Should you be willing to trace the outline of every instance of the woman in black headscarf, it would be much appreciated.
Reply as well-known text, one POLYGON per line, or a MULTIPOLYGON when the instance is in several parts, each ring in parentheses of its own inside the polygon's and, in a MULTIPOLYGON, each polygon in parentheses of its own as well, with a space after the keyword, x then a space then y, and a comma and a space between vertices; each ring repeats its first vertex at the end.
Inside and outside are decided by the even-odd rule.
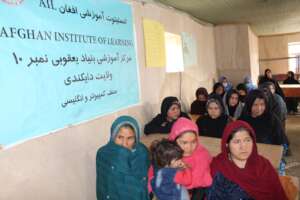
POLYGON ((207 114, 202 117, 199 117, 196 122, 197 125, 199 129, 199 133, 201 136, 205 136, 221 138, 225 127, 228 121, 228 117, 224 112, 224 106, 222 102, 222 100, 219 95, 210 95, 207 104, 206 109, 207 107, 207 114))
POLYGON ((246 85, 243 83, 241 83, 236 86, 236 90, 237 90, 239 94, 239 98, 242 103, 244 103, 246 97, 248 93, 248 91, 246 85))
POLYGON ((275 79, 273 79, 271 70, 270 69, 266 69, 264 73, 264 76, 260 77, 259 79, 259 83, 258 85, 262 84, 266 82, 272 82, 275 86, 275 92, 278 94, 285 100, 285 97, 283 92, 278 83, 275 79))
MULTIPOLYGON (((297 98, 289 97, 287 98, 286 99, 286 103, 289 114, 291 112, 297 112, 298 101, 297 98)), ((284 80, 283 84, 299 84, 299 81, 295 79, 295 77, 294 72, 290 71, 289 71, 287 75, 288 75, 288 78, 285 80, 284 80)))
MULTIPOLYGON (((271 82, 266 82, 264 83, 259 85, 259 89, 263 90, 268 100, 269 107, 271 112, 275 114, 280 120, 283 124, 286 124, 285 123, 287 112, 286 104, 285 103, 281 96, 275 93, 275 85, 271 82)), ((282 126, 284 127, 286 126, 282 126)))
POLYGON ((237 90, 233 89, 230 89, 224 96, 223 101, 225 109, 225 114, 229 116, 230 120, 233 121, 237 120, 240 116, 242 112, 243 107, 243 103, 241 102, 239 98, 239 94, 237 90))
POLYGON ((287 138, 283 129, 282 124, 278 118, 274 113, 270 112, 270 106, 268 102, 267 98, 263 91, 256 89, 250 92, 246 98, 244 108, 240 120, 246 121, 252 126, 256 133, 257 138, 257 142, 262 143, 271 144, 275 144, 279 145, 288 144, 287 138))
POLYGON ((177 97, 169 96, 164 99, 161 105, 161 113, 159 114, 148 123, 146 124, 144 128, 144 132, 146 135, 154 133, 163 133, 167 134, 169 133, 174 122, 180 117, 185 117, 189 119, 190 119, 188 115, 186 113, 182 112, 181 111, 181 106, 177 97))
POLYGON ((209 95, 213 95, 216 94, 220 96, 222 99, 225 93, 225 89, 222 83, 218 82, 214 84, 212 93, 209 95))
POLYGON ((204 115, 206 112, 206 105, 208 97, 208 93, 206 89, 202 87, 201 87, 196 90, 196 99, 191 105, 191 109, 190 113, 193 114, 200 115, 204 115))

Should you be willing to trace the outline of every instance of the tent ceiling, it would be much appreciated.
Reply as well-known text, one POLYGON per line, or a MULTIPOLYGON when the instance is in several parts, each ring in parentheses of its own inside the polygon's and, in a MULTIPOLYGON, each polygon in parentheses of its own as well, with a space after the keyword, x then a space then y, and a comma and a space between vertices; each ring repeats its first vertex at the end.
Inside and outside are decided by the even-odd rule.
POLYGON ((161 3, 175 8, 188 13, 193 16, 203 21, 209 22, 216 25, 220 24, 239 23, 248 23, 257 35, 266 35, 287 33, 300 32, 300 0, 154 0, 161 3))

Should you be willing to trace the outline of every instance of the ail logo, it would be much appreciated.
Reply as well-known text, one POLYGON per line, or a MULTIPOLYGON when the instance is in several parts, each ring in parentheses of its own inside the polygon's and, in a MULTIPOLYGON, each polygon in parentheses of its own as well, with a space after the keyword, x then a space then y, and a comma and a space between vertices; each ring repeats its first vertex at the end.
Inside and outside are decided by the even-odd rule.
POLYGON ((1 1, 10 5, 21 5, 19 4, 23 3, 24 0, 1 0, 1 1))

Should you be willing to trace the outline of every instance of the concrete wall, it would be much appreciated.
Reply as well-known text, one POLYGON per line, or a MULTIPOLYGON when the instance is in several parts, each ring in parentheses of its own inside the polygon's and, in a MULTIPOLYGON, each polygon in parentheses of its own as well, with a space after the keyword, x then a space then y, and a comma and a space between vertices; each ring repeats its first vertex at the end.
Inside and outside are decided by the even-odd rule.
POLYGON ((218 74, 228 77, 228 78, 233 84, 237 84, 243 81, 243 78, 247 75, 254 76, 251 78, 255 81, 257 77, 258 65, 258 56, 257 39, 256 35, 252 32, 247 24, 227 24, 225 25, 217 25, 215 28, 215 35, 216 53, 218 74))
POLYGON ((265 36, 259 37, 259 49, 260 69, 260 73, 263 74, 266 68, 270 68, 271 69, 273 74, 282 73, 286 74, 287 71, 289 71, 288 61, 287 56, 288 58, 288 43, 293 42, 300 42, 300 33, 292 33, 294 34, 289 34, 270 36, 265 36), (284 59, 277 59, 279 58, 286 58, 284 59), (268 61, 264 61, 262 60, 267 60, 268 61))
POLYGON ((248 29, 249 42, 249 46, 250 64, 250 71, 253 83, 256 84, 258 80, 259 72, 259 51, 258 42, 258 38, 249 27, 248 29))
POLYGON ((197 23, 185 15, 174 11, 174 10, 156 5, 147 4, 143 5, 137 2, 132 2, 135 21, 135 27, 137 38, 137 52, 138 56, 141 94, 141 101, 139 105, 102 117, 74 126, 69 127, 49 135, 34 139, 7 149, 0 150, 0 200, 96 200, 95 185, 96 176, 95 171, 95 158, 97 149, 108 141, 110 125, 117 116, 124 114, 128 114, 137 118, 141 125, 150 120, 160 109, 160 103, 163 97, 170 95, 178 96, 181 94, 183 103, 185 108, 189 108, 190 104, 194 98, 194 93, 197 87, 202 86, 206 87, 210 89, 212 86, 212 79, 216 77, 216 73, 214 31, 212 26, 205 26, 197 23), (166 74, 165 69, 149 68, 145 67, 142 24, 142 16, 160 21, 165 27, 166 31, 179 34, 182 30, 191 34, 197 39, 198 57, 198 65, 187 68, 180 79, 180 74, 166 74))

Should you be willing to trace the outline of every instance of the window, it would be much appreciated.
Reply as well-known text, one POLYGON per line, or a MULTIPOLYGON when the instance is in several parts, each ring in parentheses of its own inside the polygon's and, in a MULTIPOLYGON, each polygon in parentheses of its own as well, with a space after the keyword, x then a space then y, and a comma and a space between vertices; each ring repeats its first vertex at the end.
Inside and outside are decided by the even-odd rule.
POLYGON ((295 73, 299 73, 300 71, 300 42, 291 42, 293 43, 288 43, 288 47, 289 63, 289 70, 295 72, 295 73))
POLYGON ((180 35, 165 32, 165 36, 166 54, 166 72, 180 72, 184 71, 183 53, 182 46, 182 40, 180 35))

